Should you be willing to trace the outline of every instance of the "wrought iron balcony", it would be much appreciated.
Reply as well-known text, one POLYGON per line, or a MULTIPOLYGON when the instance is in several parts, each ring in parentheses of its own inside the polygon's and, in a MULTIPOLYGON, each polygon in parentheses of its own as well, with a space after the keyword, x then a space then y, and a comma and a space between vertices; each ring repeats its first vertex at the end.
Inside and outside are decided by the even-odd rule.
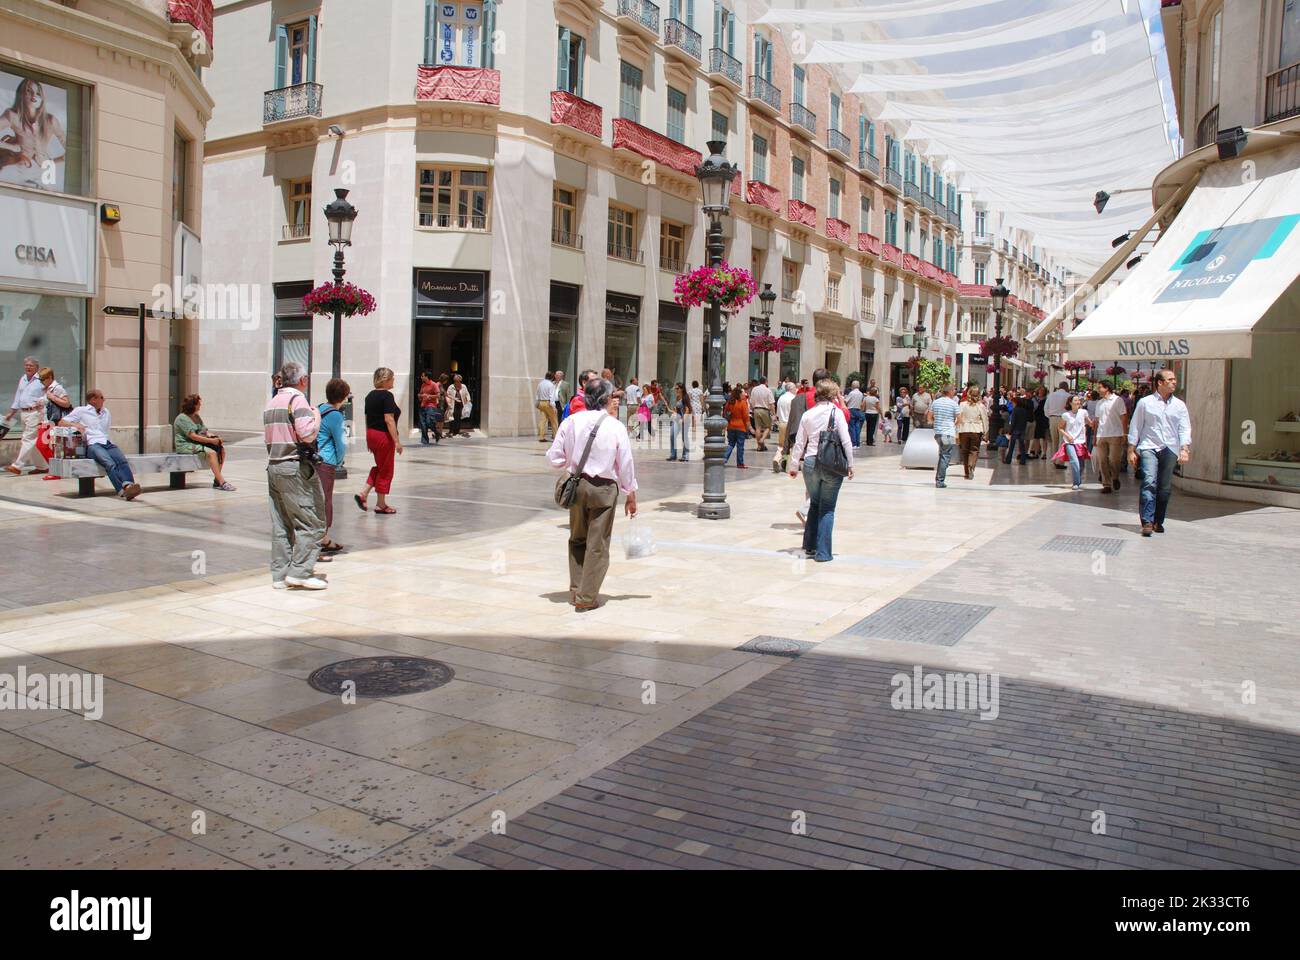
POLYGON ((849 138, 841 131, 837 129, 829 129, 827 135, 827 145, 829 150, 839 154, 843 159, 848 160, 851 155, 851 144, 849 138))
POLYGON ((1219 105, 1215 105, 1200 121, 1197 127, 1196 138, 1196 147, 1200 148, 1215 143, 1219 127, 1219 105))
POLYGON ((902 192, 903 186, 903 181, 901 172, 892 167, 887 167, 884 172, 885 178, 885 185, 897 193, 902 192))
POLYGON ((607 251, 610 258, 616 259, 632 263, 640 264, 644 263, 644 254, 642 250, 636 247, 626 246, 611 242, 607 243, 607 251))
POLYGON ((690 265, 680 258, 661 256, 659 263, 660 270, 666 272, 679 275, 692 272, 690 265))
POLYGON ((486 231, 488 225, 487 216, 482 214, 449 214, 443 213, 435 214, 420 212, 418 222, 420 227, 443 230, 486 231))
POLYGON ((959 208, 949 207, 947 213, 947 218, 949 223, 958 229, 961 229, 961 213, 959 208))
POLYGON ((749 80, 749 97, 761 108, 766 108, 770 113, 779 114, 781 110, 781 91, 775 86, 762 77, 752 74, 749 80))
POLYGON ((995 244, 995 240, 991 235, 976 233, 971 236, 971 246, 992 248, 995 244))
POLYGON ((583 250, 584 243, 582 234, 573 233, 553 228, 552 233, 552 243, 558 245, 567 247, 577 250, 583 250))
POLYGON ((797 129, 801 129, 811 136, 815 136, 817 128, 817 119, 815 114, 802 104, 792 102, 789 109, 791 126, 797 129))
POLYGON ((907 200, 920 205, 923 194, 919 186, 909 180, 904 183, 904 195, 907 200))
POLYGON ((597 105, 566 91, 556 90, 551 93, 551 123, 562 124, 571 127, 597 139, 601 138, 603 129, 602 108, 597 105))
POLYGON ((881 175, 881 163, 878 157, 864 149, 859 151, 859 160, 858 164, 859 170, 869 173, 879 179, 881 175))
POLYGON ((709 50, 708 73, 711 79, 721 79, 739 89, 743 83, 742 64, 739 60, 722 49, 716 47, 709 50))
POLYGON ((309 82, 276 89, 264 93, 264 125, 290 120, 296 120, 306 118, 320 118, 323 114, 323 88, 320 83, 309 82))
POLYGON ((702 59, 702 36, 685 23, 677 19, 666 19, 663 26, 663 43, 666 48, 674 48, 683 52, 689 57, 698 62, 702 59))
POLYGON ((616 14, 618 19, 641 31, 652 33, 657 40, 659 35, 660 19, 660 9, 657 5, 646 0, 617 0, 616 14))
POLYGON ((289 240, 306 239, 310 237, 310 222, 306 223, 284 224, 282 230, 282 239, 289 240))
POLYGON ((1284 68, 1268 76, 1266 80, 1266 101, 1265 122, 1271 122, 1291 117, 1300 114, 1300 62, 1284 68))

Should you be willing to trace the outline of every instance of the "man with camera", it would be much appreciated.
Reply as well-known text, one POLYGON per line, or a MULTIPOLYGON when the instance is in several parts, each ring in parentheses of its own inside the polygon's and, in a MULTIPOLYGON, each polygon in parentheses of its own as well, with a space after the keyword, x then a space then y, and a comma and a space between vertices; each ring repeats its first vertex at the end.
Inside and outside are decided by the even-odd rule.
POLYGON ((325 580, 314 573, 325 531, 323 493, 315 465, 318 456, 315 443, 320 426, 320 413, 307 401, 308 374, 301 364, 289 361, 280 370, 281 387, 270 400, 263 414, 265 440, 268 452, 268 490, 272 523, 272 545, 271 572, 273 589, 324 590, 327 586, 325 580))

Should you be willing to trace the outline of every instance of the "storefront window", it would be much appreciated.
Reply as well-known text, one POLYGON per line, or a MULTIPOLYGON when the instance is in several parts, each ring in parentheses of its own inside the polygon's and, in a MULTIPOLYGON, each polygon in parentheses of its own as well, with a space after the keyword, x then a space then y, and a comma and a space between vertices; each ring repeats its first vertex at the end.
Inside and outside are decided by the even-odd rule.
POLYGON ((580 287, 553 282, 551 286, 550 303, 550 321, 548 339, 548 368, 551 372, 564 370, 566 383, 576 383, 576 338, 577 316, 580 287))
POLYGON ((1230 375, 1227 435, 1226 480, 1230 482, 1300 490, 1300 385, 1295 376, 1295 357, 1300 354, 1300 334, 1278 334, 1256 341, 1254 359, 1230 360, 1230 375))
POLYGON ((620 388, 629 382, 630 378, 638 375, 637 370, 640 311, 640 298, 607 292, 606 297, 605 366, 613 372, 616 386, 620 388))
POLYGON ((659 336, 657 354, 657 377, 662 385, 668 386, 685 381, 685 357, 686 311, 676 304, 661 302, 659 306, 659 336))
POLYGON ((90 88, 6 63, 0 63, 0 183, 87 196, 90 186, 89 142, 90 88))
POLYGON ((85 340, 86 300, 79 298, 7 292, 0 291, 0 377, 0 403, 7 407, 12 400, 11 391, 23 373, 22 362, 26 356, 35 357, 41 365, 51 367, 74 401, 80 403, 84 395, 83 368, 85 340))
POLYGON ((783 325, 781 334, 785 344, 781 354, 780 368, 782 378, 792 380, 797 384, 800 378, 802 327, 783 325))

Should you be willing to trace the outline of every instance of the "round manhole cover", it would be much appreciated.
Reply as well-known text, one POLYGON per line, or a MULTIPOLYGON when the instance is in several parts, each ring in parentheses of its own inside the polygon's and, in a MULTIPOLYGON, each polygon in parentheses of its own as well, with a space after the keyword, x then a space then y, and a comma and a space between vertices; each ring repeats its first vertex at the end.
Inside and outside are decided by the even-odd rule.
POLYGON ((793 640, 778 638, 768 638, 756 642, 753 647, 762 652, 776 654, 795 654, 801 652, 801 645, 793 640))
POLYGON ((357 696, 375 698, 406 695, 434 689, 448 683, 454 676, 453 670, 446 664, 429 659, 404 657, 374 657, 342 661, 319 668, 308 677, 308 684, 317 690, 332 695, 341 695, 348 680, 355 684, 354 691, 357 696))

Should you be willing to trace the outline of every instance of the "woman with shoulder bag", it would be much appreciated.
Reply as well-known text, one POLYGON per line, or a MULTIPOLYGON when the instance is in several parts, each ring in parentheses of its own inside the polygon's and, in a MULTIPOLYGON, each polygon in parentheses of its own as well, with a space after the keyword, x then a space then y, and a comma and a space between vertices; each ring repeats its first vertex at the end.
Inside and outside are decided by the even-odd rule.
POLYGON ((823 380, 816 385, 815 406, 800 417, 797 437, 791 452, 790 476, 797 478, 802 463, 809 504, 803 539, 804 554, 820 563, 833 561, 832 538, 835 511, 839 492, 844 480, 854 478, 852 445, 846 417, 836 404, 840 389, 832 380, 823 380))

